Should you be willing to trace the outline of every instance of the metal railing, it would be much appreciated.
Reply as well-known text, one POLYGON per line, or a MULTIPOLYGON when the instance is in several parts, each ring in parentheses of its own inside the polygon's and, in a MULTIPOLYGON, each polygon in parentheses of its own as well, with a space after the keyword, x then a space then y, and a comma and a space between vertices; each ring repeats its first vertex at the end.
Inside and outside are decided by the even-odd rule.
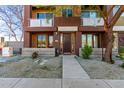
POLYGON ((84 26, 103 26, 104 25, 104 21, 103 18, 81 18, 81 25, 84 26))
POLYGON ((29 26, 32 27, 52 27, 54 23, 53 24, 53 19, 30 19, 30 21, 29 26))

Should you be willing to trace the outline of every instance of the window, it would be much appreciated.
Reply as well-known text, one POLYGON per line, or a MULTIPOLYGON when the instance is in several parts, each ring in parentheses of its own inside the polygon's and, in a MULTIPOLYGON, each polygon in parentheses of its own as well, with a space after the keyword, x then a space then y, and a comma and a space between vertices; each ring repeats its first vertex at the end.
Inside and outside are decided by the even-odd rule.
POLYGON ((41 34, 37 36, 37 47, 40 48, 48 48, 46 47, 52 48, 53 46, 53 35, 51 34, 42 34, 44 35, 41 34))
POLYGON ((121 6, 116 5, 113 10, 113 15, 115 15, 118 10, 120 7, 121 6))
POLYGON ((53 18, 53 13, 37 13, 37 19, 44 19, 51 18, 49 19, 53 18))
POLYGON ((93 35, 89 34, 87 36, 87 44, 90 46, 92 46, 92 36, 93 35))
POLYGON ((92 34, 82 34, 82 46, 83 48, 85 44, 86 46, 86 44, 94 48, 98 48, 98 35, 92 34))
POLYGON ((85 44, 86 46, 86 35, 84 34, 82 34, 82 46, 83 48, 85 44))
MULTIPOLYGON (((116 14, 120 7, 119 5, 115 5, 115 7, 113 9, 113 16, 116 14)), ((121 16, 124 16, 124 13, 122 13, 121 16)))
POLYGON ((94 41, 94 48, 98 48, 98 35, 94 35, 93 37, 94 41))
POLYGON ((46 48, 47 47, 46 42, 46 35, 39 35, 38 34, 37 39, 38 48, 46 48))
POLYGON ((84 18, 96 18, 97 16, 97 12, 95 11, 84 11, 81 13, 81 17, 84 18))
POLYGON ((49 44, 48 42, 50 48, 54 47, 53 46, 53 35, 49 35, 49 42, 48 40, 49 44))
POLYGON ((84 11, 86 12, 81 13, 81 17, 86 18, 90 18, 90 12, 88 11, 84 11))
POLYGON ((65 17, 72 17, 72 9, 63 9, 62 12, 62 16, 65 17))

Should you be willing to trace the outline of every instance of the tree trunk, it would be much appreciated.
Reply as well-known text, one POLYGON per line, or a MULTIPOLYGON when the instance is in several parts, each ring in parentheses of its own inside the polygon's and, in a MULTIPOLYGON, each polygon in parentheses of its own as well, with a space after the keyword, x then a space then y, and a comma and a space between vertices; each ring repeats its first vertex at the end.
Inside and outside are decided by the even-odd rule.
POLYGON ((112 51, 113 43, 114 39, 113 41, 113 35, 112 28, 107 28, 106 34, 107 38, 106 36, 107 40, 107 43, 104 57, 104 61, 110 63, 112 63, 112 51))

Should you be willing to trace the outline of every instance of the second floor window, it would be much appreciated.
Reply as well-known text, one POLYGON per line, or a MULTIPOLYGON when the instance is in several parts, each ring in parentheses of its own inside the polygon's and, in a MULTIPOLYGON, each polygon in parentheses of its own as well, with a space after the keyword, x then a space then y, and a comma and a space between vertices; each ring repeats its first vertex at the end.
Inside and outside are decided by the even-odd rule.
POLYGON ((49 19, 53 18, 53 13, 37 13, 37 19, 49 19))
POLYGON ((81 18, 96 18, 97 16, 97 12, 95 11, 83 11, 81 14, 81 18))
POLYGON ((72 9, 63 9, 62 12, 62 16, 65 17, 72 17, 72 9))
POLYGON ((120 7, 121 6, 116 5, 113 10, 113 15, 115 15, 120 7))

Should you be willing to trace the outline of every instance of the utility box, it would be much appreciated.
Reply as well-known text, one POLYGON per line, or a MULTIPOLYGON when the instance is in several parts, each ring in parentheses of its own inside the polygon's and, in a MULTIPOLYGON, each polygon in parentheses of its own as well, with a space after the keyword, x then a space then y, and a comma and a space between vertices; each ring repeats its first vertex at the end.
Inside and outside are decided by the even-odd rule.
POLYGON ((2 50, 2 56, 8 57, 13 56, 13 48, 11 47, 3 47, 2 50))

